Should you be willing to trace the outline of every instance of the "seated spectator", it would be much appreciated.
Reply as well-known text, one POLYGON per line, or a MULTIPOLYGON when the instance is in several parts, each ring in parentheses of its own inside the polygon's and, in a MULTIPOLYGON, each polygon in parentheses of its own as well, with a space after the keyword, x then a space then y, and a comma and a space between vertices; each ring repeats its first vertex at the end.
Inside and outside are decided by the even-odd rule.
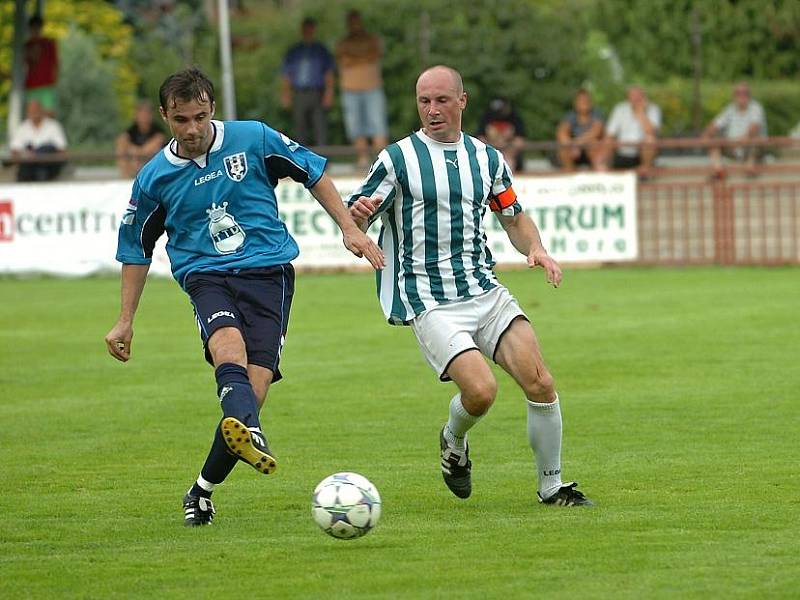
POLYGON ((115 147, 118 169, 123 178, 133 178, 143 165, 165 145, 165 135, 154 121, 154 114, 152 104, 146 100, 142 100, 137 105, 134 122, 128 129, 117 137, 115 147))
POLYGON ((576 166, 583 165, 590 166, 597 170, 601 164, 603 149, 599 143, 603 136, 603 119, 599 110, 593 108, 591 96, 588 90, 581 88, 576 92, 573 103, 573 109, 565 115, 557 127, 556 138, 559 144, 596 144, 583 147, 573 147, 561 146, 558 150, 559 161, 562 168, 567 171, 573 171, 576 166))
MULTIPOLYGON (((764 109, 759 102, 751 98, 751 93, 748 84, 744 82, 740 82, 735 85, 733 92, 733 101, 724 108, 705 129, 703 136, 709 139, 720 134, 727 140, 746 140, 750 138, 767 137, 767 126, 764 109)), ((722 154, 729 157, 746 163, 746 173, 750 176, 756 175, 756 161, 760 159, 763 154, 763 149, 745 145, 736 145, 723 148, 715 147, 710 148, 709 155, 716 177, 721 177, 723 173, 722 154)))
POLYGON ((9 143, 12 159, 20 162, 17 175, 17 180, 22 182, 39 181, 48 181, 57 178, 64 164, 64 155, 67 145, 67 141, 62 125, 54 119, 46 116, 44 106, 37 100, 29 100, 26 109, 27 118, 16 128, 9 143), (53 160, 40 161, 36 159, 45 155, 52 156, 53 160), (32 158, 33 162, 24 162, 32 158))
POLYGON ((367 167, 371 161, 368 139, 371 141, 373 158, 386 146, 388 130, 386 111, 386 101, 383 89, 381 70, 381 59, 383 55, 383 45, 381 39, 376 35, 365 30, 360 12, 351 9, 346 19, 348 33, 336 46, 336 57, 339 67, 342 106, 346 132, 349 140, 353 143, 357 154, 357 165, 362 168, 367 167))
POLYGON ((31 100, 38 100, 43 107, 47 116, 54 117, 56 110, 56 87, 58 76, 58 55, 56 42, 53 38, 42 36, 44 21, 40 15, 36 14, 29 19, 29 36, 24 45, 24 58, 26 69, 26 73, 24 85, 26 101, 31 100))
POLYGON ((648 102, 646 94, 640 86, 630 86, 627 91, 627 101, 616 104, 607 123, 605 140, 606 142, 600 163, 600 168, 606 168, 612 155, 611 166, 616 169, 630 169, 637 168, 639 175, 646 178, 650 176, 657 149, 650 144, 656 140, 661 124, 661 109, 656 105, 648 102), (621 145, 614 149, 614 143, 629 143, 632 145, 621 145))
POLYGON ((523 167, 521 151, 524 141, 524 124, 508 98, 502 97, 496 97, 491 101, 487 110, 483 115, 480 122, 478 133, 478 138, 500 151, 508 165, 514 170, 519 170, 523 167))

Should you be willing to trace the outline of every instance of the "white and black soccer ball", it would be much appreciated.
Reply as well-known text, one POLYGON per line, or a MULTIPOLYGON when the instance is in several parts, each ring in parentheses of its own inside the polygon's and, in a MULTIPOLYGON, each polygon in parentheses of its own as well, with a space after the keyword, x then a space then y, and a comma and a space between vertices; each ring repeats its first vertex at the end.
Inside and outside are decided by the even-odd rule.
POLYGON ((350 472, 340 472, 325 478, 315 488, 312 499, 312 516, 323 531, 338 539, 351 539, 363 536, 377 524, 381 513, 381 500, 377 488, 364 476, 350 472))

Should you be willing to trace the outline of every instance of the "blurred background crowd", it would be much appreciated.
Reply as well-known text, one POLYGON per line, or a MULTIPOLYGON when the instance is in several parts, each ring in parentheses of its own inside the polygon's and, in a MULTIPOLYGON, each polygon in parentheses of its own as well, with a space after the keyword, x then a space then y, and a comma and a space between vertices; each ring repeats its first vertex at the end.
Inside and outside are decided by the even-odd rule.
MULTIPOLYGON (((229 0, 237 118, 263 120, 301 142, 321 149, 346 168, 362 173, 378 150, 418 127, 412 92, 416 75, 427 65, 445 63, 462 71, 469 100, 464 129, 498 147, 515 170, 636 169, 643 179, 655 177, 658 162, 675 155, 702 157, 710 178, 724 178, 727 164, 740 164, 744 175, 758 177, 760 165, 777 157, 783 149, 756 140, 796 136, 800 119, 800 87, 795 83, 800 64, 800 3, 795 0, 720 0, 713 2, 691 0, 489 0, 470 4, 446 1, 229 0), (665 139, 698 141, 670 148, 658 142, 665 139)), ((4 160, 3 177, 36 182, 64 176, 63 165, 76 159, 114 167, 119 176, 130 177, 168 138, 155 105, 158 87, 167 73, 195 63, 220 82, 217 1, 213 0, 31 0, 26 2, 24 121, 13 123, 9 116, 15 2, 0 3, 0 153, 4 160)), ((218 96, 218 119, 224 115, 224 97, 218 96)))

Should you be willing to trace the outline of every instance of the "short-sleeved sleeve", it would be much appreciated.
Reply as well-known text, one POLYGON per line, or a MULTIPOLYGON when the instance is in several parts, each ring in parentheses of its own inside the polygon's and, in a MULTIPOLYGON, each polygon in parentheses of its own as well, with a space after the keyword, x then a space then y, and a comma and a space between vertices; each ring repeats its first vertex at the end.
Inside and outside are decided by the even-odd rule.
POLYGON ((125 264, 150 264, 156 240, 165 232, 165 211, 161 205, 144 192, 137 179, 133 186, 130 200, 122 219, 118 234, 118 244, 116 256, 116 260, 125 264))
POLYGON ((662 115, 660 107, 658 105, 649 103, 647 107, 647 115, 653 126, 657 129, 661 129, 662 119, 662 115))
POLYGON ((281 74, 287 77, 291 77, 292 72, 294 68, 295 56, 294 47, 291 47, 286 53, 283 59, 281 66, 281 74))
POLYGON ((617 136, 621 133, 623 124, 623 104, 617 104, 613 109, 606 128, 608 135, 617 136))
POLYGON ((392 160, 387 150, 383 150, 373 164, 361 185, 350 195, 346 202, 348 207, 352 206, 361 196, 382 198, 382 201, 375 213, 370 217, 370 223, 377 219, 381 214, 386 212, 393 204, 398 184, 397 177, 392 160))
POLYGON ((319 181, 323 174, 327 163, 327 159, 315 153, 296 142, 284 134, 276 131, 262 123, 264 134, 264 157, 267 173, 274 185, 279 178, 289 177, 310 189, 319 181))
POLYGON ((722 130, 727 129, 731 122, 733 117, 733 106, 728 104, 723 111, 716 116, 713 122, 714 126, 722 130))
POLYGON ((761 135, 767 135, 767 125, 765 113, 763 106, 759 103, 754 101, 751 104, 751 123, 759 125, 761 135))
POLYGON ((497 156, 497 166, 493 175, 493 180, 490 193, 489 206, 493 212, 497 212, 505 216, 512 216, 522 211, 522 208, 518 201, 516 194, 512 186, 513 182, 512 172, 502 155, 493 148, 490 148, 490 152, 495 152, 497 156))

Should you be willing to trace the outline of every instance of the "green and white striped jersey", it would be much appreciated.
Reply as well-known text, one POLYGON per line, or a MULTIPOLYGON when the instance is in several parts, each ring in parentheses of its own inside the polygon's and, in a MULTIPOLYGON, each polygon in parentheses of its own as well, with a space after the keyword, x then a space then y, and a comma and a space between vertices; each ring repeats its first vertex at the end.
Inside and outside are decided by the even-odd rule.
POLYGON ((499 151, 464 133, 456 143, 440 143, 418 131, 382 150, 365 180, 347 201, 349 207, 361 196, 382 197, 383 201, 373 217, 381 219, 382 225, 378 242, 386 256, 386 267, 377 273, 378 296, 388 321, 393 324, 407 324, 411 319, 434 306, 480 295, 499 285, 492 269, 495 263, 488 248, 482 221, 488 206, 507 215, 517 214, 521 209, 512 188, 511 172, 499 151))

